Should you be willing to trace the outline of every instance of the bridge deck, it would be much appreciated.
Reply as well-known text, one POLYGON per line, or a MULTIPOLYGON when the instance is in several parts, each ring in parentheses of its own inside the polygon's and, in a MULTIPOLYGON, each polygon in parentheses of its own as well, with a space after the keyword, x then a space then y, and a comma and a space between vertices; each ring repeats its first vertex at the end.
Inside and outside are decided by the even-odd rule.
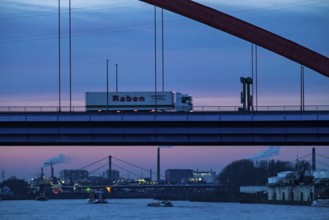
POLYGON ((171 112, 155 113, 51 113, 0 113, 0 146, 12 145, 110 145, 114 146, 119 145, 228 145, 329 145, 329 111, 291 112, 204 112, 182 113, 171 112))

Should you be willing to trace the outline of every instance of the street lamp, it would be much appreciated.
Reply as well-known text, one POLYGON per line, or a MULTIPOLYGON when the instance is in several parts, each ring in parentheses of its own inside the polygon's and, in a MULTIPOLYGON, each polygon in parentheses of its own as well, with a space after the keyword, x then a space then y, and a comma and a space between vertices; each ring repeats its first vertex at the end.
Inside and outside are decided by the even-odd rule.
POLYGON ((72 62, 72 60, 71 56, 72 58, 71 47, 71 0, 69 0, 69 68, 70 78, 69 76, 70 80, 70 111, 71 113, 72 103, 72 64, 71 66, 72 62))
POLYGON ((107 105, 107 112, 109 109, 109 91, 108 76, 108 67, 109 59, 107 59, 107 65, 106 69, 107 67, 106 76, 106 92, 107 90, 106 95, 107 103, 106 101, 107 105))
POLYGON ((116 92, 118 92, 118 64, 116 64, 116 92))
POLYGON ((58 86, 59 90, 59 113, 61 110, 61 68, 60 51, 60 47, 61 43, 60 38, 60 0, 58 0, 58 76, 59 88, 58 86))

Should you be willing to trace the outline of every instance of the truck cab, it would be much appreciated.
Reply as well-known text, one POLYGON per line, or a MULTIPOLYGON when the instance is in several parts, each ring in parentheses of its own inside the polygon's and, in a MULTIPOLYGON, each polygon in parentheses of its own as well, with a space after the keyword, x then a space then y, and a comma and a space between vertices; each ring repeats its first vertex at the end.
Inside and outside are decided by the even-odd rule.
POLYGON ((187 94, 177 93, 176 94, 176 99, 175 108, 177 112, 189 112, 193 111, 193 108, 192 97, 187 94))

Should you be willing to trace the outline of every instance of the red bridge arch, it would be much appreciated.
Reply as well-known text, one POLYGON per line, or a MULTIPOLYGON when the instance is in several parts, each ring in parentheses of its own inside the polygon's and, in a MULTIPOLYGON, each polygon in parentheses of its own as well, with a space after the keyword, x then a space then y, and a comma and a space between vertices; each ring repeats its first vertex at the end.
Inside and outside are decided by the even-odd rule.
POLYGON ((287 39, 263 29, 241 20, 216 10, 189 0, 140 0, 184 16, 200 22, 238 37, 253 43, 274 52, 314 70, 323 75, 329 77, 329 58, 287 39))

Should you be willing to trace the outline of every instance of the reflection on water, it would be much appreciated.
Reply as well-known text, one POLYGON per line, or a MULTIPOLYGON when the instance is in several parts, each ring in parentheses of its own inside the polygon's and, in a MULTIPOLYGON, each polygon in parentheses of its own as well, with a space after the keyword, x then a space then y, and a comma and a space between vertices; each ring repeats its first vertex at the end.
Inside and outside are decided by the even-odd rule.
POLYGON ((248 219, 262 219, 267 220, 276 219, 303 219, 307 220, 311 219, 324 220, 329 220, 329 208, 323 208, 303 206, 268 205, 260 204, 219 203, 207 203, 183 201, 173 201, 173 207, 148 207, 147 204, 153 201, 150 199, 114 199, 105 204, 90 204, 85 200, 59 200, 37 201, 28 200, 24 201, 0 201, 0 220, 27 220, 25 219, 33 220, 37 219, 42 220, 64 219, 69 220, 122 219, 187 219, 237 219, 241 220, 248 219))

